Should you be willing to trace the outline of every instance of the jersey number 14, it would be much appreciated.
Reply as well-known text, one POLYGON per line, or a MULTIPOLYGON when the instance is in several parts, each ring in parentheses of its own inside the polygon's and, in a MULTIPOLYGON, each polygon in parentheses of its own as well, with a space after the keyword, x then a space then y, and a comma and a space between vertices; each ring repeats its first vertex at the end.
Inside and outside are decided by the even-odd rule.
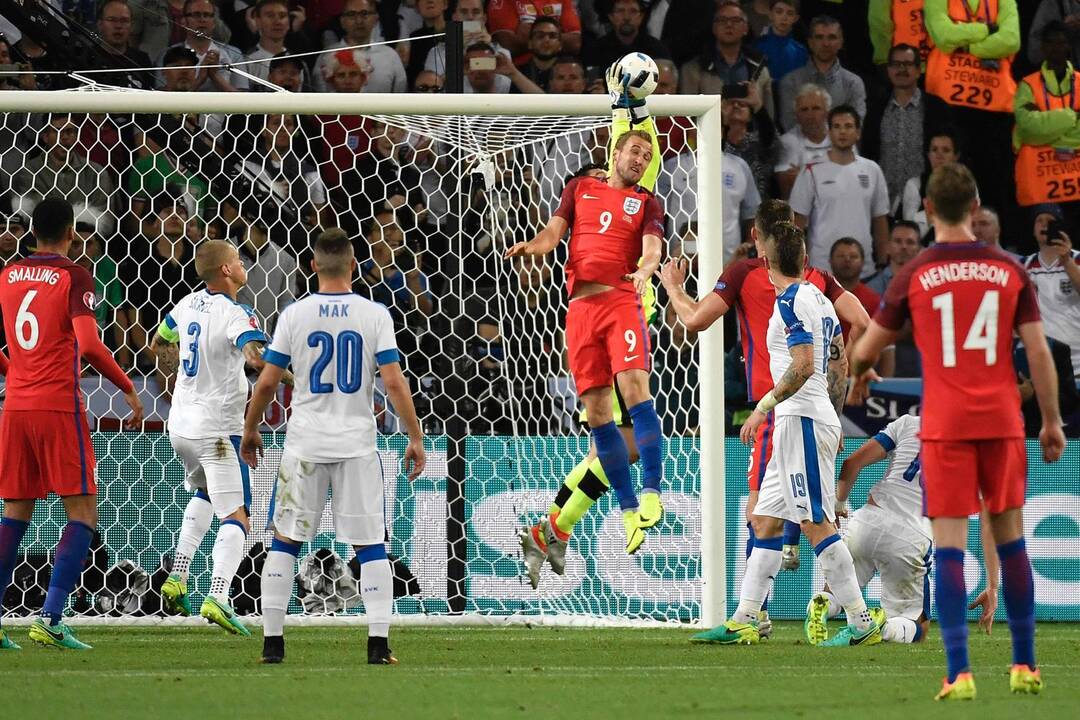
MULTIPOLYGON (((999 312, 999 291, 993 290, 985 292, 961 348, 968 351, 984 350, 986 366, 994 366, 997 361, 998 324, 999 312)), ((956 334, 953 293, 950 291, 932 298, 931 306, 941 314, 942 366, 948 368, 955 367, 957 363, 956 350, 956 334)))

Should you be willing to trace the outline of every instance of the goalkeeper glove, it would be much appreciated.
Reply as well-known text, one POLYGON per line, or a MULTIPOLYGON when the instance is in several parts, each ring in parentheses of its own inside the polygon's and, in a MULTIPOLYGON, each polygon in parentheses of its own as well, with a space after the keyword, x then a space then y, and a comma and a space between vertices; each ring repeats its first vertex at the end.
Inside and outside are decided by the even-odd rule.
POLYGON ((630 95, 628 87, 630 79, 628 75, 620 72, 618 59, 607 70, 605 74, 605 82, 612 103, 611 108, 616 119, 628 119, 632 127, 648 119, 650 115, 644 98, 638 99, 634 98, 630 95))

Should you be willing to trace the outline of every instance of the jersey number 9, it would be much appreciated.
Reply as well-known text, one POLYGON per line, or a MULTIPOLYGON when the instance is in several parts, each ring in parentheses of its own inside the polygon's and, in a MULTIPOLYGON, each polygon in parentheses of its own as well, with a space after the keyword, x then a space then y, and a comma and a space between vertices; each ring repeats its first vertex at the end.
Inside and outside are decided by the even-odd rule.
POLYGON ((315 394, 331 393, 334 389, 334 385, 321 379, 324 372, 336 355, 336 386, 341 393, 350 394, 357 392, 361 384, 361 372, 363 341, 361 335, 354 331, 342 331, 335 340, 331 334, 322 330, 310 334, 307 341, 308 346, 312 348, 320 348, 320 353, 311 368, 309 380, 310 391, 315 394))

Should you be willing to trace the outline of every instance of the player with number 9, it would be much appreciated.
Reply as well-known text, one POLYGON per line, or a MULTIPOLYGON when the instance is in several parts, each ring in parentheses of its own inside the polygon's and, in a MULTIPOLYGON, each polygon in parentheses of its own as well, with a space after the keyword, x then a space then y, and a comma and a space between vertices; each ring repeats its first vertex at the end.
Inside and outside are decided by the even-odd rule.
POLYGON ((662 474, 662 441, 659 420, 649 392, 651 350, 642 298, 659 263, 664 229, 664 214, 658 199, 640 184, 654 157, 654 138, 648 131, 633 129, 618 136, 613 152, 608 178, 584 176, 572 179, 563 191, 558 209, 545 227, 534 239, 513 245, 504 256, 544 255, 554 250, 568 230, 572 232, 566 269, 569 304, 565 326, 569 361, 576 388, 586 410, 599 461, 622 508, 628 553, 636 551, 644 539, 642 529, 655 525, 663 515, 659 492, 662 474), (643 495, 640 506, 630 478, 629 448, 612 418, 611 387, 613 379, 626 402, 643 467, 643 495))
MULTIPOLYGON (((95 460, 80 387, 81 359, 85 358, 107 379, 121 390, 132 412, 128 427, 141 425, 143 409, 132 382, 122 371, 100 338, 94 314, 94 281, 87 271, 66 257, 74 237, 74 213, 70 202, 48 197, 34 208, 32 229, 37 243, 37 252, 0 270, 0 309, 11 355, 6 384, 6 407, 0 419, 0 496, 4 501, 0 532, 0 599, 5 593, 16 564, 19 544, 29 525, 37 499, 45 499, 51 490, 62 498, 68 520, 59 541, 42 615, 30 626, 29 638, 43 645, 67 649, 89 649, 62 620, 68 596, 80 577, 97 522, 95 460)), ((1 630, 0 650, 19 647, 1 630)))
POLYGON ((1002 568, 1004 597, 1013 643, 1013 664, 1009 682, 1013 692, 1038 693, 1043 686, 1034 655, 1034 596, 1032 572, 1024 541, 1022 512, 1026 486, 1026 456, 1023 424, 1011 349, 1014 331, 1020 335, 1028 358, 1043 423, 1040 439, 1045 461, 1057 461, 1065 448, 1057 394, 1057 378, 1042 326, 1035 291, 1024 269, 1007 253, 976 241, 971 231, 971 215, 979 206, 978 191, 971 172, 960 164, 946 164, 934 170, 927 185, 926 209, 934 224, 937 244, 907 264, 889 285, 878 313, 854 350, 852 372, 859 390, 875 376, 869 368, 909 318, 922 359, 924 376, 921 468, 925 491, 925 514, 932 519, 935 550, 937 612, 949 671, 937 700, 973 700, 976 688, 968 665, 964 552, 967 542, 967 518, 986 504, 1002 568))

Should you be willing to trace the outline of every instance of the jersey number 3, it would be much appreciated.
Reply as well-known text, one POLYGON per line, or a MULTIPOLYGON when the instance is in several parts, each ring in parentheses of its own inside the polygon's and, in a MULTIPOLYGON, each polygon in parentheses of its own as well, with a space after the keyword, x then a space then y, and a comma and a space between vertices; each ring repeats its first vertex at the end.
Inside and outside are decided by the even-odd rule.
MULTIPOLYGON (((997 361, 998 324, 999 312, 999 291, 992 290, 985 292, 963 343, 962 349, 972 351, 983 350, 985 354, 985 366, 994 366, 997 361)), ((956 348, 956 334, 953 293, 951 291, 933 297, 931 302, 933 309, 941 313, 942 366, 948 368, 955 367, 957 363, 956 348)))
POLYGON ((361 335, 354 331, 345 331, 339 334, 336 340, 329 332, 318 331, 310 334, 307 341, 308 347, 320 349, 320 353, 311 367, 309 381, 310 391, 314 394, 331 393, 334 389, 334 385, 321 379, 324 373, 336 354, 336 383, 338 391, 348 394, 355 393, 360 388, 363 341, 361 335))

